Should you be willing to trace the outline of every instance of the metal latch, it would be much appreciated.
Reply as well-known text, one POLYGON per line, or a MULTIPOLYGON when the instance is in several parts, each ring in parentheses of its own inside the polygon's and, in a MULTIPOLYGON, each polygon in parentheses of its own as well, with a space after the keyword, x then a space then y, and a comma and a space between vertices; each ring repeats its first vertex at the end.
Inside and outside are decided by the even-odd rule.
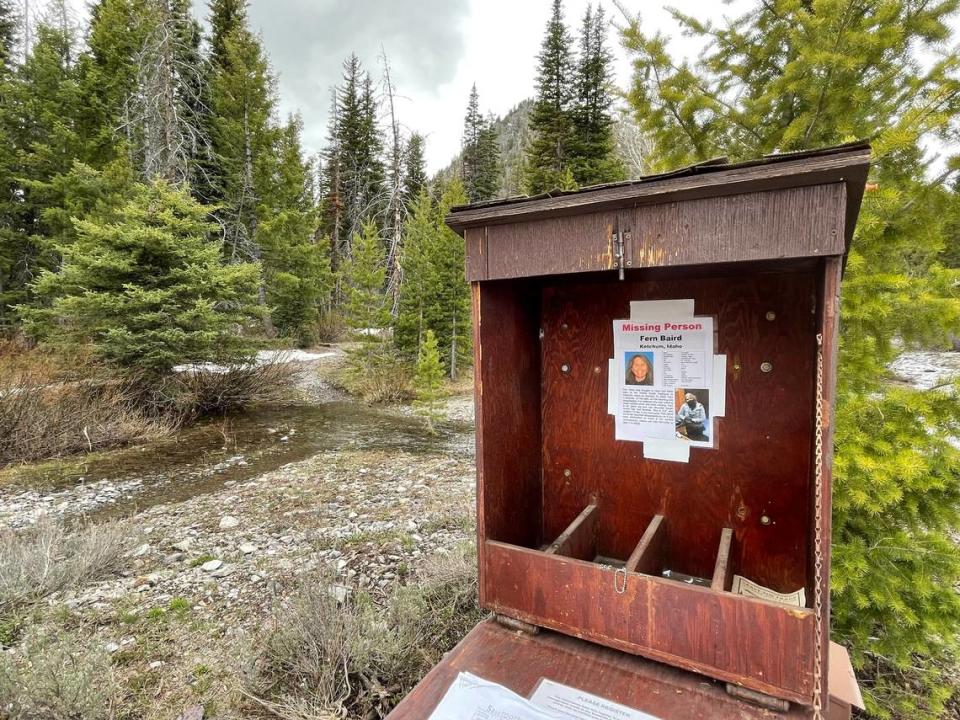
POLYGON ((625 268, 631 265, 630 261, 626 259, 625 249, 626 245, 631 241, 631 230, 621 230, 618 223, 617 229, 613 232, 614 250, 614 267, 618 269, 619 280, 623 281, 625 277, 625 268))

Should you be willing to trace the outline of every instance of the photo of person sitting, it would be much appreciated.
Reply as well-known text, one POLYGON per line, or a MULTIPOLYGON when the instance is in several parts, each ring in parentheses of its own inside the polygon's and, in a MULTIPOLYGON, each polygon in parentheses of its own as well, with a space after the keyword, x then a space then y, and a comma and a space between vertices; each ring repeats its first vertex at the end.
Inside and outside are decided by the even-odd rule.
POLYGON ((654 384, 654 377, 652 357, 648 357, 652 353, 644 353, 642 354, 628 354, 626 371, 625 384, 628 385, 650 386, 654 384))
POLYGON ((709 439, 706 434, 707 412, 694 393, 688 391, 684 396, 684 401, 677 412, 676 421, 677 431, 692 441, 708 441, 709 439))

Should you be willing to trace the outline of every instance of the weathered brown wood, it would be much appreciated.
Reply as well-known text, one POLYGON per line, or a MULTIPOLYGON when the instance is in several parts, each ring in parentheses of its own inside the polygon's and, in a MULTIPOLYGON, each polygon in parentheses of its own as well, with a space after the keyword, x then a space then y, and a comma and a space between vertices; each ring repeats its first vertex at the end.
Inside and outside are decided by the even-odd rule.
POLYGON ((505 686, 524 697, 529 697, 543 678, 575 687, 666 720, 810 720, 811 710, 795 706, 784 714, 745 704, 728 696, 721 685, 682 670, 552 632, 543 632, 535 636, 513 632, 487 620, 481 623, 435 667, 407 698, 388 716, 390 720, 425 720, 433 711, 459 672, 469 672, 505 686))
POLYGON ((733 532, 730 528, 724 528, 721 534, 721 538, 711 584, 711 590, 718 592, 728 591, 731 585, 732 571, 732 563, 730 557, 733 532))
MULTIPOLYGON (((539 298, 535 288, 501 283, 474 284, 472 288, 474 333, 478 487, 477 492, 478 536, 481 540, 488 537, 532 546, 539 543, 542 513, 539 450, 540 442, 538 329, 539 325, 539 298)), ((485 570, 481 564, 481 578, 485 570)))
POLYGON ((661 531, 663 520, 663 515, 655 515, 648 525, 641 539, 627 560, 625 567, 628 572, 633 572, 658 575, 663 566, 665 550, 666 533, 661 531))
POLYGON ((532 199, 496 205, 460 208, 447 217, 448 225, 458 231, 475 226, 525 222, 539 218, 608 211, 619 208, 668 201, 685 201, 754 192, 845 182, 851 190, 848 194, 850 207, 847 213, 847 246, 850 239, 869 165, 870 151, 868 147, 813 158, 793 159, 785 158, 776 163, 725 168, 696 174, 658 179, 539 199, 532 199))
POLYGON ((657 660, 795 702, 809 703, 812 689, 813 614, 808 610, 784 606, 636 573, 629 573, 593 563, 491 541, 484 543, 486 597, 489 608, 527 622, 657 660), (792 649, 784 655, 783 647, 792 649))
POLYGON ((585 560, 591 560, 596 557, 597 535, 597 507, 596 503, 590 503, 551 545, 546 549, 545 553, 560 555, 585 560))
POLYGON ((717 198, 643 205, 617 213, 609 212, 545 218, 528 222, 491 226, 468 232, 468 239, 483 231, 483 243, 468 242, 468 280, 501 279, 615 269, 614 232, 619 227, 628 236, 624 246, 629 267, 638 268, 740 262, 842 254, 845 201, 842 182, 717 198), (484 254, 482 258, 470 256, 479 248, 484 254), (763 240, 773 237, 776 243, 763 240))
POLYGON ((599 555, 628 559, 652 516, 661 514, 671 570, 701 577, 713 577, 720 530, 731 527, 736 537, 731 560, 739 573, 777 591, 790 592, 807 585, 810 575, 811 448, 813 429, 814 352, 801 350, 814 342, 816 316, 812 314, 816 283, 813 269, 773 272, 661 279, 647 271, 630 271, 623 283, 611 277, 556 279, 544 285, 542 304, 541 424, 543 541, 551 542, 595 495, 599 501, 599 555), (612 321, 628 314, 630 300, 685 298, 694 298, 698 314, 714 316, 718 331, 716 352, 728 355, 726 416, 719 421, 723 432, 715 450, 692 449, 689 463, 668 463, 646 460, 641 443, 615 441, 614 418, 607 414, 607 368, 613 341, 612 321), (770 374, 760 371, 764 361, 773 364, 770 374), (773 522, 761 524, 764 514, 773 522))
MULTIPOLYGON (((821 621, 821 640, 822 674, 824 681, 822 705, 825 709, 828 704, 828 683, 830 666, 830 589, 829 582, 831 562, 832 502, 833 427, 835 412, 835 393, 838 352, 840 298, 840 288, 842 273, 842 258, 836 257, 824 259, 819 290, 818 315, 818 333, 822 339, 823 373, 823 439, 822 484, 820 493, 821 513, 821 534, 822 576, 820 580, 820 588, 823 606, 821 621)), ((814 565, 816 558, 811 552, 808 587, 815 591, 814 565)), ((814 523, 811 521, 810 546, 815 546, 814 523)), ((815 504, 815 486, 811 484, 811 503, 815 504)), ((811 593, 809 605, 813 605, 815 598, 811 593)), ((815 393, 812 402, 816 403, 815 393)))

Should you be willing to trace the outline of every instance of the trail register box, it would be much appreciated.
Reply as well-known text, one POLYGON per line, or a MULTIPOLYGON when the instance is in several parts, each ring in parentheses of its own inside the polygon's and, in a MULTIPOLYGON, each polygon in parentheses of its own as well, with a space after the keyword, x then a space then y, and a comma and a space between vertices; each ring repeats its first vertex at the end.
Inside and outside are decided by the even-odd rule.
MULTIPOLYGON (((845 650, 830 644, 829 604, 832 430, 840 282, 866 181, 870 147, 861 144, 765 158, 735 165, 719 160, 636 181, 563 193, 454 208, 446 222, 464 236, 473 305, 476 392, 478 557, 480 604, 494 615, 476 627, 392 713, 393 720, 428 719, 451 692, 487 692, 487 682, 527 700, 548 696, 544 711, 572 718, 845 718, 860 699, 845 650)), ((492 708, 482 718, 521 718, 492 708)))

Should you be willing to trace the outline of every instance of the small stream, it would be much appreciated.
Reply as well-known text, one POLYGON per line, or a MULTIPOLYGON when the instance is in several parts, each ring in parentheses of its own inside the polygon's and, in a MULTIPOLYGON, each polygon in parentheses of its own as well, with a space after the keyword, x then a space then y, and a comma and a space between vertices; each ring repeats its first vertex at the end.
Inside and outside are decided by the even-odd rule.
POLYGON ((242 482, 324 451, 343 449, 393 449, 416 453, 473 454, 473 424, 462 422, 443 423, 437 426, 437 434, 428 433, 422 418, 405 416, 389 410, 346 401, 309 405, 265 407, 192 426, 169 439, 154 443, 61 460, 0 470, 0 524, 22 525, 22 514, 44 510, 58 516, 85 515, 99 519, 130 515, 156 504, 181 501, 193 496, 218 490, 228 483, 242 482))

